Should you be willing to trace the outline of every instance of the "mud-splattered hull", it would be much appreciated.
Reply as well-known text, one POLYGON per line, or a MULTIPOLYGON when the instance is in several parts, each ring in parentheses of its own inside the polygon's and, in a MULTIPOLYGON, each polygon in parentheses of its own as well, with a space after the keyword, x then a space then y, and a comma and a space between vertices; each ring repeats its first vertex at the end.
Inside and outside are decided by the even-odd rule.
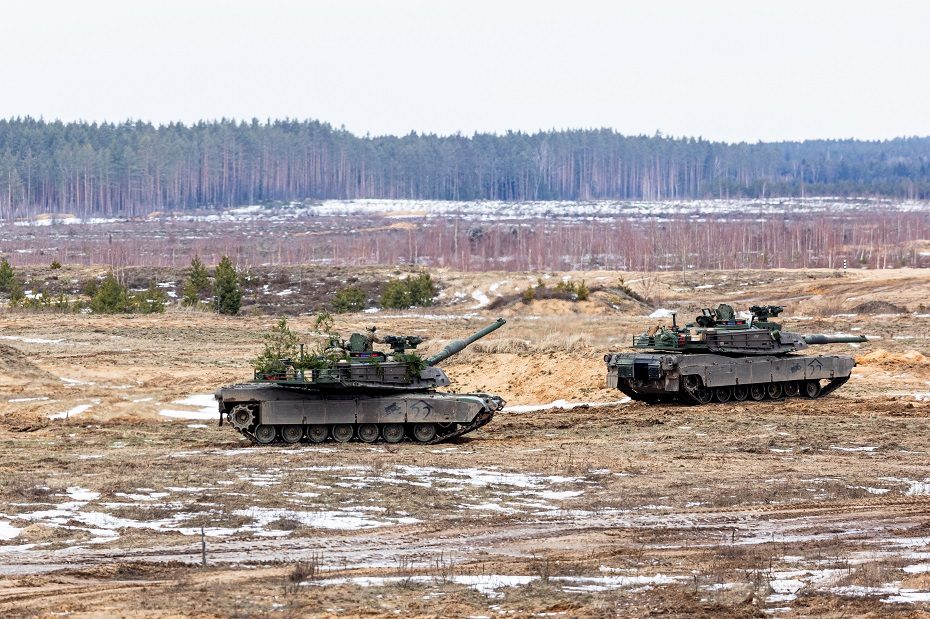
POLYGON ((472 431, 490 422, 494 414, 505 405, 500 397, 484 394, 450 394, 432 391, 397 394, 384 393, 352 394, 327 393, 292 389, 271 384, 242 384, 222 388, 215 393, 219 402, 220 424, 227 423, 258 444, 362 440, 366 442, 383 441, 393 443, 408 440, 425 443, 438 443, 472 431))
POLYGON ((826 355, 738 357, 709 354, 614 353, 605 356, 608 386, 619 390, 634 399, 649 402, 674 401, 702 404, 713 402, 774 399, 797 396, 814 398, 831 393, 847 381, 855 364, 854 360, 849 356, 826 355))

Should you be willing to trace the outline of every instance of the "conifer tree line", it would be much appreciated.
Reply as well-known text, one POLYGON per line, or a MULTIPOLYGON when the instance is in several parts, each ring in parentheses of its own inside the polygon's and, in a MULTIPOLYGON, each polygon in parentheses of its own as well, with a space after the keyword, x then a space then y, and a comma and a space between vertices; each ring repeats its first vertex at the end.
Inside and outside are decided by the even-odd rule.
POLYGON ((930 198, 930 138, 901 138, 884 141, 842 140, 728 144, 693 138, 626 136, 607 129, 440 136, 414 133, 404 136, 361 137, 317 121, 220 121, 156 126, 142 121, 113 124, 47 122, 26 117, 0 121, 0 221, 42 213, 66 213, 78 216, 142 216, 152 211, 227 207, 284 200, 374 198, 480 200, 678 199, 832 195, 837 196, 881 196, 910 199, 930 198))

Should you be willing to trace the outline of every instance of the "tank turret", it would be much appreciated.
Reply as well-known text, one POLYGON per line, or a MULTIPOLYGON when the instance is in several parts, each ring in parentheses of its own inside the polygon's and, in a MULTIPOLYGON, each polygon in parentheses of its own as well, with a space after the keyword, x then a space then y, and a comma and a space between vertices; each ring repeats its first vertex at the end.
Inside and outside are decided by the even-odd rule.
POLYGON ((428 358, 421 357, 414 350, 424 341, 420 336, 404 335, 377 336, 374 326, 365 334, 354 333, 345 341, 333 335, 320 353, 309 355, 303 349, 296 360, 282 359, 268 367, 257 368, 252 381, 222 388, 216 394, 220 411, 220 424, 228 422, 256 443, 312 441, 321 442, 330 438, 342 442, 356 438, 368 442, 379 440, 397 442, 409 436, 420 442, 435 442, 461 435, 487 423, 505 403, 500 397, 486 394, 447 394, 435 390, 450 385, 448 376, 436 365, 504 325, 506 321, 499 319, 467 338, 451 342, 440 352, 428 358), (390 352, 374 349, 377 342, 390 346, 390 352))
POLYGON ((866 342, 865 335, 804 335, 783 331, 781 325, 770 320, 784 310, 779 306, 752 306, 748 318, 737 317, 730 305, 720 304, 717 309, 705 308, 695 322, 678 327, 673 316, 673 327, 657 326, 634 338, 633 348, 694 354, 714 353, 739 356, 758 355, 783 355, 805 349, 812 345, 866 342))
POLYGON ((650 353, 612 353, 604 356, 608 367, 608 383, 634 398, 649 401, 679 399, 704 404, 713 399, 719 401, 773 398, 796 395, 814 397, 831 392, 847 381, 855 362, 851 357, 831 355, 799 356, 793 354, 815 345, 867 342, 866 336, 838 334, 834 335, 816 334, 806 335, 785 331, 774 321, 785 309, 779 305, 750 306, 748 315, 737 315, 729 304, 720 304, 716 309, 705 308, 694 322, 679 327, 674 313, 671 326, 657 325, 633 339, 632 348, 650 353), (821 386, 823 379, 831 382, 821 386))

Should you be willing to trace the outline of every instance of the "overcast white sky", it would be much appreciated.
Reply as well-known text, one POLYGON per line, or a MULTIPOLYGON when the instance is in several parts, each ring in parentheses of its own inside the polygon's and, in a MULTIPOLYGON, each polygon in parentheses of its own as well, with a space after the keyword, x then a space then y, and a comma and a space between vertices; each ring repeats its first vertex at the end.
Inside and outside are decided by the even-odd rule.
POLYGON ((851 137, 871 139, 930 134, 930 2, 924 1, 623 1, 337 1, 91 0, 58 2, 33 0, 5 3, 0 10, 0 117, 27 115, 49 119, 184 121, 221 118, 316 118, 358 133, 459 132, 611 127, 620 132, 696 136, 729 141, 851 137))

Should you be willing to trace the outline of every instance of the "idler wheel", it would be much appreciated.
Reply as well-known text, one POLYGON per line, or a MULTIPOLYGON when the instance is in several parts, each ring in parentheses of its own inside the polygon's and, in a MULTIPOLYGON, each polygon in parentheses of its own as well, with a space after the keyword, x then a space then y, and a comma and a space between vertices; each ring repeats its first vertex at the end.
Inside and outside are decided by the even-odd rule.
POLYGON ((332 430, 332 434, 335 441, 342 443, 350 441, 355 433, 352 425, 346 424, 338 424, 333 426, 332 430))
POLYGON ((330 433, 327 425, 312 425, 308 427, 307 434, 310 441, 314 443, 321 443, 325 441, 330 433))
POLYGON ((358 437, 364 442, 371 443, 376 441, 379 436, 379 431, 377 425, 373 424, 363 424, 358 427, 358 437))
POLYGON ((265 424, 260 424, 255 428, 254 433, 255 439, 262 444, 270 444, 275 440, 277 433, 274 426, 265 424))
POLYGON ((298 425, 285 425, 280 430, 281 437, 286 442, 292 444, 299 442, 303 437, 303 428, 298 425))
POLYGON ((730 387, 718 387, 714 389, 714 397, 717 402, 721 403, 725 403, 730 400, 732 395, 732 391, 730 387))
POLYGON ((241 404, 237 404, 229 411, 229 419, 233 426, 238 430, 245 430, 253 425, 256 419, 254 409, 254 405, 241 404))
POLYGON ((784 392, 785 396, 790 397, 795 397, 799 395, 800 391, 800 387, 796 381, 790 381, 784 384, 784 392))
POLYGON ((816 380, 812 380, 810 381, 806 381, 803 386, 802 393, 806 398, 811 399, 817 398, 820 394, 821 391, 820 382, 816 380))
POLYGON ((433 440, 436 436, 436 429, 434 424, 430 423, 417 423, 413 429, 413 434, 417 441, 426 443, 433 440))
POLYGON ((778 399, 782 396, 783 390, 781 383, 772 383, 767 386, 766 393, 770 399, 778 399))
POLYGON ((758 384, 754 384, 749 387, 749 396, 752 400, 759 401, 763 400, 765 398, 766 390, 766 386, 758 384))
POLYGON ((404 431, 404 426, 401 424, 391 423, 393 424, 385 424, 382 429, 382 435, 387 443, 398 443, 403 440, 405 432, 404 431))
POLYGON ((746 400, 749 394, 748 388, 744 385, 737 385, 733 387, 733 399, 737 401, 742 401, 746 400))

